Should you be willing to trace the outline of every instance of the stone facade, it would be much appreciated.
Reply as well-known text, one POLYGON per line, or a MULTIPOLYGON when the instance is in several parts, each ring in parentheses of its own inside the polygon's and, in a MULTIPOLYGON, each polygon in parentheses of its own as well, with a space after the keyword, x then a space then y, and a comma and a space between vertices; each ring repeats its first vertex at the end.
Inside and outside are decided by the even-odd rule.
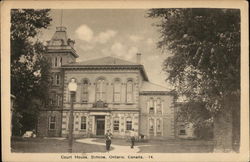
MULTIPOLYGON (((139 62, 135 63, 112 57, 107 57, 81 62, 74 61, 78 56, 73 48, 73 41, 66 38, 66 28, 60 26, 54 35, 48 45, 48 51, 45 55, 52 64, 52 77, 53 82, 50 94, 51 101, 49 105, 41 111, 38 123, 38 135, 43 136, 60 136, 67 137, 69 131, 68 127, 69 123, 70 105, 71 100, 68 85, 71 79, 75 79, 77 83, 77 89, 74 101, 74 106, 73 117, 74 115, 73 130, 74 136, 81 137, 103 136, 107 130, 111 130, 114 137, 124 137, 129 136, 130 130, 134 129, 139 135, 143 135, 147 138, 174 138, 174 119, 173 96, 166 88, 150 83, 143 66, 139 62)), ((137 59, 140 60, 140 55, 137 55, 137 59)))

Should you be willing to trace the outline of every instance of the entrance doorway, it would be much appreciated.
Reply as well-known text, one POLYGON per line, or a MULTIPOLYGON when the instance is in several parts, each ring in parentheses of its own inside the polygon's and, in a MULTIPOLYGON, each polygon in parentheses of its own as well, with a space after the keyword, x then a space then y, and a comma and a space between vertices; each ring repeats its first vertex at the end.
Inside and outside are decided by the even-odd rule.
POLYGON ((96 135, 100 135, 98 136, 103 135, 104 135, 105 131, 105 116, 96 116, 96 135))

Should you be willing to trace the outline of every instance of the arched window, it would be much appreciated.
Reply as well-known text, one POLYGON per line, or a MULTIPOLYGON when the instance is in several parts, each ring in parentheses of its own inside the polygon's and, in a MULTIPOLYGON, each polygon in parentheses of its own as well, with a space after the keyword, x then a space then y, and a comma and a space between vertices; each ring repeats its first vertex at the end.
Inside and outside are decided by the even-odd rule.
POLYGON ((148 102, 149 102, 149 112, 150 114, 154 114, 154 110, 155 112, 154 107, 154 102, 153 98, 150 98, 148 102))
POLYGON ((154 119, 149 119, 149 133, 150 135, 154 135, 154 119))
POLYGON ((88 87, 89 83, 87 79, 84 79, 83 81, 82 94, 82 100, 83 102, 87 102, 88 100, 88 87))
POLYGON ((106 95, 106 84, 105 79, 101 78, 97 80, 96 87, 96 100, 99 101, 105 101, 106 95))
POLYGON ((127 97, 126 95, 127 101, 127 103, 132 103, 133 101, 133 81, 132 80, 128 80, 127 83, 127 87, 126 91, 127 89, 126 93, 127 91, 127 97))
POLYGON ((119 79, 115 79, 114 84, 114 102, 119 103, 121 99, 121 83, 119 79))
POLYGON ((162 114, 162 103, 160 98, 157 98, 156 103, 156 110, 157 114, 162 114))

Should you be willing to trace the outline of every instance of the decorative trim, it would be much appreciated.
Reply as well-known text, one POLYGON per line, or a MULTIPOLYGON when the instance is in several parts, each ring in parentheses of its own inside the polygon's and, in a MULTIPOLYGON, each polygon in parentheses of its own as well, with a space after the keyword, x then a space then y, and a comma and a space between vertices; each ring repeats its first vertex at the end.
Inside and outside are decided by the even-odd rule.
POLYGON ((140 70, 141 73, 145 81, 149 81, 148 77, 146 73, 143 65, 88 65, 72 64, 65 64, 67 65, 63 65, 60 67, 66 70, 67 69, 89 69, 94 70, 103 69, 101 70, 108 69, 133 69, 140 70))

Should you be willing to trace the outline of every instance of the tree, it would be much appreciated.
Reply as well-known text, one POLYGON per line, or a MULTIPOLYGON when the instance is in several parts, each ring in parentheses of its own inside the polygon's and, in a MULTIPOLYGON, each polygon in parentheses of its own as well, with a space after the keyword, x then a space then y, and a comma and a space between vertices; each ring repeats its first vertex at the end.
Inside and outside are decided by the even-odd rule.
POLYGON ((15 104, 15 108, 13 116, 13 121, 19 121, 13 123, 13 131, 12 129, 14 135, 20 135, 20 127, 22 132, 27 130, 36 129, 36 122, 39 108, 44 105, 47 99, 49 80, 50 77, 49 74, 50 65, 46 59, 42 55, 46 50, 43 44, 37 37, 37 35, 41 29, 45 29, 49 26, 51 19, 49 15, 50 10, 46 9, 41 10, 27 9, 12 9, 11 12, 11 80, 11 93, 16 97, 15 104))
MULTIPOLYGON (((216 142, 215 151, 231 151, 234 142, 239 142, 240 126, 240 120, 239 116, 240 108, 240 10, 234 9, 150 9, 147 15, 152 18, 158 18, 160 21, 156 25, 159 29, 161 36, 157 46, 163 49, 163 52, 168 54, 167 58, 164 62, 163 69, 169 73, 168 79, 173 85, 178 95, 186 99, 185 103, 204 103, 203 110, 194 108, 188 110, 188 113, 195 114, 198 112, 200 119, 206 119, 211 118, 214 123, 214 138, 216 142)), ((183 111, 187 111, 187 106, 183 106, 183 111)), ((202 120, 196 120, 196 123, 200 123, 202 120)))

